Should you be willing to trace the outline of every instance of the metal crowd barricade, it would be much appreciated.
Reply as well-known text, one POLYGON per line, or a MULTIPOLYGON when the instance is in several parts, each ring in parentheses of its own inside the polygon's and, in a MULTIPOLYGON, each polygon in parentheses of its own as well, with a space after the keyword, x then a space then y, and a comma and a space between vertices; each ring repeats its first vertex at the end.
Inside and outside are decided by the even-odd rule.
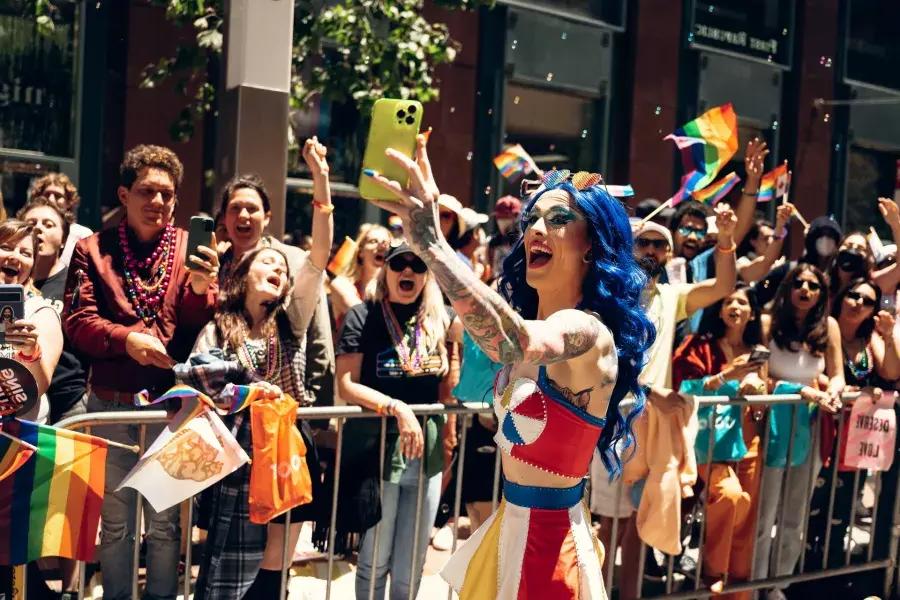
MULTIPOLYGON (((801 552, 798 571, 791 575, 753 580, 732 584, 725 580, 725 587, 720 593, 759 590, 827 577, 884 569, 884 597, 888 597, 900 579, 900 570, 896 569, 900 528, 900 477, 895 494, 891 524, 889 556, 873 559, 879 497, 882 490, 880 473, 875 475, 875 504, 865 562, 851 564, 851 548, 860 478, 859 472, 855 474, 844 565, 827 565, 829 545, 845 540, 830 540, 839 460, 833 461, 822 565, 805 564, 805 552, 801 552)), ((341 478, 342 444, 345 422, 350 419, 381 418, 379 442, 379 465, 385 465, 387 418, 354 406, 341 407, 308 407, 299 409, 299 418, 312 420, 333 419, 336 431, 333 485, 330 510, 325 599, 331 599, 338 501, 341 478)), ((491 407, 480 404, 448 406, 437 404, 412 406, 413 412, 424 421, 428 416, 456 414, 462 418, 456 468, 456 486, 453 496, 453 551, 457 549, 467 434, 471 420, 481 414, 492 414, 491 407)), ((706 503, 709 487, 704 485, 698 508, 702 517, 693 584, 675 589, 675 556, 666 557, 665 594, 658 596, 643 596, 644 567, 647 547, 641 543, 637 577, 637 597, 704 598, 714 594, 701 583, 706 526, 706 503)), ((90 433, 96 427, 125 423, 139 426, 139 442, 142 453, 146 447, 146 427, 167 422, 165 411, 88 413, 62 421, 58 426, 90 433)), ((803 402, 798 395, 766 395, 735 399, 726 397, 695 397, 700 406, 721 404, 762 405, 791 404, 791 427, 785 467, 791 463, 794 447, 795 408, 803 402)), ((608 590, 620 582, 615 574, 618 533, 626 524, 616 515, 612 520, 608 567, 604 577, 608 590)), ((417 518, 413 530, 411 572, 416 573, 418 540, 421 527, 431 527, 433 523, 422 523, 420 519, 424 484, 424 459, 420 463, 417 490, 417 518)), ((188 499, 188 542, 185 556, 184 599, 191 594, 192 543, 192 502, 188 499)), ((132 587, 134 598, 138 597, 138 568, 141 526, 141 502, 137 503, 132 587)), ((289 548, 290 522, 284 528, 281 598, 286 592, 293 549, 289 548)), ((375 528, 369 598, 374 597, 379 538, 381 527, 379 523, 375 528)), ((763 437, 760 446, 760 473, 758 483, 761 489, 771 411, 767 411, 763 437)), ((499 499, 500 452, 496 452, 491 508, 495 510, 499 499)), ((713 414, 708 433, 707 474, 711 473, 715 428, 713 414)), ((781 552, 781 525, 786 507, 782 505, 772 551, 774 555, 781 552)), ((802 548, 805 544, 810 516, 808 502, 803 508, 802 548)), ((85 565, 79 562, 79 595, 85 597, 85 565)), ((836 448, 840 447, 844 416, 840 412, 836 448)), ((616 505, 624 492, 621 478, 616 486, 616 505)), ((808 483, 810 498, 816 474, 812 468, 808 483)), ((756 557, 755 534, 752 564, 769 557, 756 557)), ((809 451, 810 459, 819 446, 812 441, 809 451)), ((756 504, 755 522, 759 519, 760 503, 756 504)), ((789 469, 785 468, 784 483, 788 480, 789 469)), ((448 600, 454 597, 452 590, 448 590, 448 600)), ((412 600, 414 594, 412 586, 408 597, 412 600)), ((382 476, 380 493, 385 489, 382 476)))

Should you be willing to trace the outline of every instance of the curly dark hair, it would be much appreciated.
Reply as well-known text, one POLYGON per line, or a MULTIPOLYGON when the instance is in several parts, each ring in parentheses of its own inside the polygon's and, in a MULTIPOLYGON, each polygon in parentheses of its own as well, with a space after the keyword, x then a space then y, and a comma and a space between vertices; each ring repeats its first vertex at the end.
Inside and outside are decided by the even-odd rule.
MULTIPOLYGON (((287 267, 288 260, 284 253, 277 249, 269 247, 261 247, 246 253, 238 262, 221 284, 214 320, 222 337, 230 347, 234 349, 240 346, 252 322, 244 307, 247 291, 248 273, 253 262, 260 253, 266 251, 276 252, 283 258, 287 267)), ((289 283, 284 289, 280 298, 267 307, 265 324, 263 329, 267 336, 275 331, 289 333, 290 329, 285 311, 285 307, 291 287, 289 283)), ((287 278, 291 282, 291 274, 288 265, 287 278)))
POLYGON ((864 321, 859 326, 856 333, 857 338, 868 340, 874 330, 875 324, 875 316, 878 312, 878 309, 882 294, 881 288, 865 278, 856 278, 848 283, 835 297, 832 304, 831 315, 834 319, 839 319, 843 302, 848 293, 854 290, 861 285, 865 284, 872 288, 875 292, 875 305, 871 315, 864 321))
POLYGON ((235 192, 241 189, 252 189, 258 193, 262 201, 264 212, 270 212, 271 206, 269 195, 264 183, 261 177, 254 173, 236 175, 224 187, 221 194, 221 200, 219 214, 224 217, 228 204, 235 192))
POLYGON ((63 189, 65 196, 67 210, 74 211, 80 202, 80 198, 77 188, 67 175, 60 173, 48 173, 34 181, 29 192, 29 201, 41 196, 46 196, 45 192, 48 187, 56 185, 63 189))
POLYGON ((797 351, 804 345, 811 353, 821 356, 827 347, 828 329, 828 277, 817 267, 808 263, 800 263, 787 274, 776 292, 772 312, 771 336, 779 348, 790 351, 797 351), (820 286, 819 298, 802 323, 798 328, 795 317, 795 309, 791 300, 791 294, 795 280, 805 271, 813 274, 820 286))
POLYGON ((120 166, 120 185, 130 189, 144 168, 156 168, 166 172, 171 176, 176 192, 183 182, 184 168, 178 157, 171 149, 161 146, 140 144, 127 152, 120 166))
POLYGON ((71 212, 61 210, 57 203, 44 196, 41 195, 37 196, 32 196, 28 201, 16 214, 16 218, 25 222, 25 215, 31 210, 38 207, 46 207, 50 208, 59 216, 63 233, 62 241, 64 245, 69 236, 71 223, 74 223, 74 218, 71 212))
POLYGON ((695 200, 688 200, 678 204, 678 208, 675 211, 672 217, 669 228, 673 233, 679 228, 685 216, 692 216, 704 220, 712 213, 707 205, 695 200))

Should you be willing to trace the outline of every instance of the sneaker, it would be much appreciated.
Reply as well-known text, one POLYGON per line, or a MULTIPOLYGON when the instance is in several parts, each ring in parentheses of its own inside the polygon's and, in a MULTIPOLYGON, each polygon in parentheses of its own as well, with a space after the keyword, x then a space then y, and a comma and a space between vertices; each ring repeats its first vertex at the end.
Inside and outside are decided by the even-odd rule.
POLYGON ((436 550, 445 551, 452 549, 453 539, 453 531, 451 527, 446 525, 439 530, 438 530, 432 538, 431 544, 436 550))

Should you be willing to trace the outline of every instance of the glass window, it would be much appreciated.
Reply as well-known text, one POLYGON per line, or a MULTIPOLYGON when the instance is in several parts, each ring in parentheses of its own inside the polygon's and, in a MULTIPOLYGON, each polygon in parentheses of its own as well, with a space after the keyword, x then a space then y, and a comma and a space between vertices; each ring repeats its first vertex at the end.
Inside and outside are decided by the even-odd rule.
POLYGON ((882 239, 891 240, 890 230, 885 224, 877 208, 877 197, 896 198, 900 165, 900 151, 875 150, 852 145, 848 153, 847 177, 844 216, 844 231, 858 230, 867 231, 870 226, 874 227, 882 239))
MULTIPOLYGON (((507 87, 504 112, 506 134, 504 143, 509 145, 520 144, 531 155, 542 170, 560 169, 597 171, 603 115, 603 100, 584 98, 565 93, 524 86, 510 83, 507 87)), ((519 181, 515 179, 511 182, 504 179, 501 185, 501 194, 519 194, 519 181)))
POLYGON ((33 151, 60 157, 74 157, 74 120, 76 85, 78 22, 77 3, 69 2, 56 3, 55 24, 54 30, 46 35, 38 33, 34 20, 23 16, 26 12, 22 2, 6 2, 0 10, 0 148, 33 151))

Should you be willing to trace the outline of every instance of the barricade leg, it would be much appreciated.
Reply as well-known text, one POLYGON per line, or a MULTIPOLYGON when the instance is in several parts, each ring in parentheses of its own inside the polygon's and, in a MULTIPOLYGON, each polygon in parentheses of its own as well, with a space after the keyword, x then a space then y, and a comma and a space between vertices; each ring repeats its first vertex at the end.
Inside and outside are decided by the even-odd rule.
MULTIPOLYGON (((384 474, 386 435, 386 417, 380 418, 379 455, 379 498, 384 498, 384 474)), ((381 533, 381 521, 375 526, 371 564, 377 565, 379 556, 379 537, 381 533)), ((373 600, 375 596, 375 587, 377 578, 370 576, 369 581, 368 599, 373 600)))
POLYGON ((337 507, 340 479, 344 418, 337 418, 336 450, 335 455, 334 478, 330 516, 328 547, 327 575, 326 586, 326 595, 325 600, 330 600, 331 596, 331 590, 334 555, 334 548, 336 533, 335 529, 336 525, 337 507))

